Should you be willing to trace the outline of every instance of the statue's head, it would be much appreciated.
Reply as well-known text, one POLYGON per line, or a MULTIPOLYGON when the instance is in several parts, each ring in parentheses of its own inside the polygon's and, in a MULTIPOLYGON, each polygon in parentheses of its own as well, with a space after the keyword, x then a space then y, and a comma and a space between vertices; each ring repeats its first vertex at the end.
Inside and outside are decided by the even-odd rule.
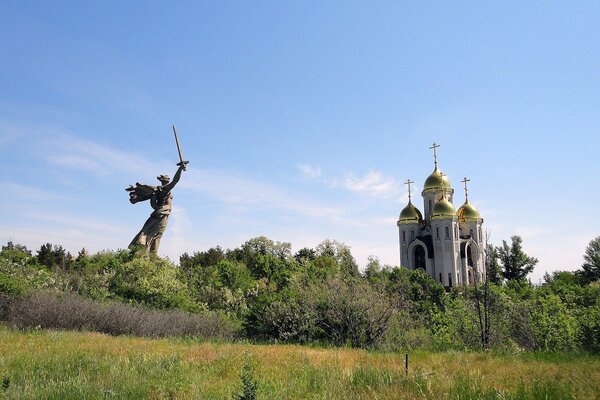
POLYGON ((165 185, 169 183, 170 181, 170 180, 169 176, 165 175, 160 175, 156 178, 162 183, 160 184, 165 185))

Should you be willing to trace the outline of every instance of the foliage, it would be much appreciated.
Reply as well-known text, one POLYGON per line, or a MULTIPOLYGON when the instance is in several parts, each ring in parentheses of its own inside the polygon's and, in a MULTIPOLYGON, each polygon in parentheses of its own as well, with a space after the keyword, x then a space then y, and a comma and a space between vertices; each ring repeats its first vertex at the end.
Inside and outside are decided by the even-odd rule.
POLYGON ((74 262, 72 255, 68 252, 60 245, 54 245, 54 246, 50 243, 46 243, 40 247, 40 248, 37 252, 37 259, 40 264, 47 267, 51 269, 55 269, 59 268, 64 270, 73 268, 74 262))
POLYGON ((525 279, 527 275, 531 272, 538 261, 536 258, 528 256, 522 249, 522 238, 516 235, 511 237, 511 245, 508 245, 506 241, 503 241, 503 245, 497 248, 498 253, 498 257, 503 267, 503 277, 507 280, 520 280, 525 279))
POLYGON ((502 270, 501 266, 499 262, 498 249, 494 246, 487 243, 485 252, 486 258, 485 262, 486 268, 486 276, 490 283, 498 285, 502 283, 502 270))
POLYGON ((81 330, 88 330, 117 335, 125 334, 151 337, 186 336, 209 338, 231 338, 236 334, 237 326, 219 313, 208 311, 193 314, 178 310, 154 310, 118 302, 99 303, 74 294, 44 291, 34 291, 24 296, 5 299, 4 311, 0 316, 10 326, 21 329, 35 328, 81 330))
POLYGON ((370 257, 361 274, 348 246, 332 240, 326 240, 314 248, 304 248, 293 254, 289 243, 272 241, 264 236, 250 239, 237 248, 225 250, 218 246, 199 252, 182 254, 178 266, 167 259, 146 256, 135 250, 104 251, 89 255, 83 248, 74 259, 61 245, 44 244, 35 255, 23 246, 9 242, 0 252, 0 318, 8 320, 7 314, 18 309, 26 322, 13 325, 100 330, 104 332, 152 335, 147 325, 156 318, 156 332, 171 332, 167 328, 171 323, 175 332, 189 332, 195 324, 175 321, 209 321, 206 326, 220 326, 218 321, 242 328, 245 338, 253 340, 344 346, 401 351, 412 349, 460 350, 485 348, 517 353, 522 350, 589 352, 600 353, 600 281, 591 282, 582 272, 555 272, 546 276, 544 286, 534 286, 524 279, 537 260, 523 253, 520 237, 514 236, 511 244, 488 252, 486 263, 488 280, 469 287, 456 287, 448 291, 424 271, 382 265, 376 257, 370 257), (493 264, 502 265, 506 279, 493 283, 493 264), (104 314, 112 314, 112 324, 102 319, 104 314))
POLYGON ((184 284, 179 276, 180 270, 168 260, 144 257, 138 257, 121 264, 116 265, 116 270, 109 282, 110 292, 122 299, 152 306, 158 308, 178 308, 191 311, 197 310, 198 306, 194 303, 184 284))
POLYGON ((242 383, 242 393, 238 395, 234 396, 234 399, 243 400, 256 400, 257 398, 258 381, 255 377, 255 372, 248 355, 246 355, 242 369, 240 373, 240 379, 242 383))
POLYGON ((600 236, 598 236, 589 243, 585 251, 584 258, 584 263, 582 266, 582 270, 580 273, 587 282, 591 282, 600 280, 600 236))

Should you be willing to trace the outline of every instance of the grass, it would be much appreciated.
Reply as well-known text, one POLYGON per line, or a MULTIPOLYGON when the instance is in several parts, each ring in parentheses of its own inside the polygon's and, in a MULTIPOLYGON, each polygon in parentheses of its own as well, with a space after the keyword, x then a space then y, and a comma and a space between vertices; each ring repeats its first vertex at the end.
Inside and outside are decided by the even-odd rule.
POLYGON ((404 374, 404 354, 368 352, 354 349, 326 349, 289 345, 261 345, 208 342, 196 343, 190 340, 166 339, 149 339, 122 336, 116 337, 95 333, 44 331, 21 332, 0 327, 0 398, 12 399, 231 399, 242 393, 241 374, 245 365, 252 365, 244 371, 252 371, 259 399, 441 399, 591 399, 600 398, 600 357, 576 355, 504 354, 465 352, 412 352, 409 375, 404 374))

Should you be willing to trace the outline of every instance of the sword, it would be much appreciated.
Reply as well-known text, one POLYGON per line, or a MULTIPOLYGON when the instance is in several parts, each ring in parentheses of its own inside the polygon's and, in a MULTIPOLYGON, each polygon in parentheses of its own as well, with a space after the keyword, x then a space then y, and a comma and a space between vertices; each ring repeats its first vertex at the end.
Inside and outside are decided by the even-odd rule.
POLYGON ((175 139, 180 160, 180 163, 184 171, 186 170, 186 165, 188 162, 189 161, 184 161, 183 158, 180 145, 176 131, 174 124, 173 126, 172 126, 175 139))

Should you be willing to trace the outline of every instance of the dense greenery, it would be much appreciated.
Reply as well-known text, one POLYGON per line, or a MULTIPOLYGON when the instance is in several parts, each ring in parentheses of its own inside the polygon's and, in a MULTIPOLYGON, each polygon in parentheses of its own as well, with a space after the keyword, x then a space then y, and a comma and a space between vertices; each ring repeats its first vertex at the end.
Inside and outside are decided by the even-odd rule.
POLYGON ((546 276, 544 285, 536 287, 524 279, 537 260, 525 254, 519 237, 513 237, 511 246, 505 243, 499 248, 488 246, 488 280, 474 287, 445 289, 424 272, 382 265, 372 256, 361 273, 348 247, 333 240, 325 241, 313 249, 305 247, 294 254, 289 243, 276 242, 259 236, 230 251, 217 247, 191 254, 182 254, 178 266, 167 259, 143 256, 134 250, 106 251, 90 255, 83 249, 75 258, 60 246, 45 244, 34 254, 22 246, 9 243, 0 251, 0 293, 18 299, 40 290, 71 293, 99 302, 123 302, 161 310, 180 310, 191 313, 217 313, 241 328, 237 334, 253 340, 299 343, 315 343, 394 350, 415 349, 462 349, 497 348, 506 350, 579 351, 600 352, 600 283, 596 275, 600 238, 593 240, 586 252, 584 269, 577 272, 557 272, 546 276))

